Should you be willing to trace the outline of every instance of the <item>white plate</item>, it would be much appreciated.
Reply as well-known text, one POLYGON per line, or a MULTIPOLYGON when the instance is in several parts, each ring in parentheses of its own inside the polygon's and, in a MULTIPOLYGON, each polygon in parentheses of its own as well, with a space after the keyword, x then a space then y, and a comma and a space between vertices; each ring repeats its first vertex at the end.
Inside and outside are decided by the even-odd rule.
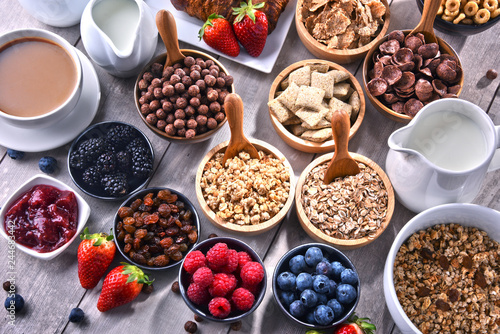
POLYGON ((188 43, 226 58, 265 73, 271 73, 286 37, 295 13, 296 4, 296 0, 290 0, 286 7, 284 12, 280 16, 278 23, 275 29, 268 37, 262 53, 259 57, 251 57, 242 46, 238 57, 230 57, 208 46, 203 40, 199 41, 198 37, 198 33, 204 22, 183 12, 176 10, 169 0, 146 0, 146 3, 153 9, 154 13, 161 9, 167 9, 173 14, 176 20, 179 40, 188 43))
POLYGON ((39 152, 53 149, 64 145, 72 140, 91 123, 97 112, 101 95, 97 74, 89 59, 80 51, 76 50, 79 56, 81 63, 83 72, 82 77, 83 83, 81 96, 75 108, 71 111, 69 115, 59 122, 49 127, 38 129, 24 129, 13 126, 0 120, 0 145, 16 150, 27 152, 39 152))

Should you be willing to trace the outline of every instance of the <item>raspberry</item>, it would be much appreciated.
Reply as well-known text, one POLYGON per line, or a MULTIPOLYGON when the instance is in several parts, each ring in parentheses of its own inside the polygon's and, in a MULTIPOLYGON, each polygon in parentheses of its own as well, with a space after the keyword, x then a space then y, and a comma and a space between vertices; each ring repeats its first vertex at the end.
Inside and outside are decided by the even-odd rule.
POLYGON ((260 293, 261 289, 261 284, 253 285, 246 284, 242 284, 242 286, 241 287, 246 289, 251 292, 254 296, 256 296, 260 293))
POLYGON ((211 314, 215 317, 220 318, 226 318, 229 314, 231 311, 231 306, 229 302, 226 298, 220 297, 216 297, 211 300, 208 305, 209 310, 211 314))
POLYGON ((260 263, 256 262, 249 262, 245 264, 241 270, 240 275, 243 283, 245 284, 252 285, 256 285, 261 282, 264 277, 264 270, 260 263))
POLYGON ((242 271, 241 270, 245 264, 252 261, 252 259, 248 253, 244 251, 240 251, 239 253, 238 251, 238 271, 242 271))
POLYGON ((190 274, 194 274, 194 273, 198 268, 206 266, 206 260, 204 254, 200 251, 194 251, 189 253, 188 253, 185 258, 183 265, 184 269, 190 274))
POLYGON ((217 267, 221 267, 226 265, 229 259, 228 254, 229 256, 229 250, 227 244, 223 243, 217 243, 209 250, 208 251, 206 257, 209 264, 214 266, 217 267))
POLYGON ((244 288, 238 288, 233 292, 232 297, 232 301, 238 310, 245 311, 246 311, 250 310, 253 305, 255 298, 253 294, 248 290, 244 288))
POLYGON ((213 283, 209 287, 209 292, 212 297, 224 297, 235 288, 237 283, 236 278, 232 275, 228 275, 224 273, 219 273, 214 275, 213 283))
POLYGON ((228 260, 227 264, 223 267, 221 268, 221 272, 229 274, 235 272, 238 267, 239 259, 238 252, 232 249, 229 249, 228 254, 228 260))
POLYGON ((198 284, 199 285, 204 288, 209 286, 213 281, 214 277, 212 271, 207 267, 201 267, 196 270, 192 277, 194 283, 198 284))
POLYGON ((200 305, 204 304, 209 300, 210 296, 207 289, 195 283, 191 283, 188 288, 187 291, 187 295, 189 299, 190 300, 194 303, 198 305, 200 305))

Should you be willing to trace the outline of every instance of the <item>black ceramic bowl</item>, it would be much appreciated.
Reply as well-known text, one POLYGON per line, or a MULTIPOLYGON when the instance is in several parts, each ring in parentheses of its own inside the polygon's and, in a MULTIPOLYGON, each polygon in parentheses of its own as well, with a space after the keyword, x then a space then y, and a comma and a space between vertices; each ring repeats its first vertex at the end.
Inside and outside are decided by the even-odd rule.
POLYGON ((114 127, 118 125, 130 127, 136 138, 140 138, 150 153, 152 162, 154 162, 154 150, 149 140, 145 134, 137 128, 129 124, 116 121, 108 121, 95 124, 84 130, 73 142, 69 150, 67 163, 70 176, 72 180, 77 186, 81 190, 88 195, 103 200, 124 200, 133 193, 145 186, 152 176, 152 172, 148 177, 140 178, 128 175, 128 190, 125 194, 118 196, 112 196, 106 192, 99 186, 90 186, 83 181, 83 176, 84 170, 82 170, 72 167, 70 160, 74 152, 79 148, 80 144, 86 140, 93 138, 105 138, 107 133, 114 127))
MULTIPOLYGON (((177 200, 184 203, 185 210, 190 210, 192 214, 191 220, 193 225, 195 226, 197 235, 196 242, 192 243, 187 242, 188 248, 182 252, 183 257, 177 261, 170 260, 168 264, 164 266, 150 266, 143 263, 139 263, 131 258, 129 255, 124 252, 125 243, 122 237, 120 237, 117 228, 117 224, 122 221, 119 215, 119 209, 114 217, 113 230, 114 240, 119 251, 126 260, 143 269, 148 270, 163 270, 171 268, 181 263, 187 253, 197 245, 199 240, 200 224, 199 216, 195 208, 189 199, 179 192, 172 189, 161 187, 150 188, 144 189, 132 195, 119 206, 121 207, 129 207, 137 199, 143 199, 147 194, 152 193, 155 198, 160 190, 168 190, 173 194, 177 195, 177 200)), ((181 208, 179 213, 183 213, 181 208)), ((160 224, 152 224, 156 226, 160 224)), ((175 218, 177 216, 171 215, 175 218)), ((144 224, 143 226, 139 228, 144 228, 144 224)))
MULTIPOLYGON (((495 18, 490 18, 490 20, 483 24, 477 25, 476 24, 470 25, 460 23, 456 24, 443 20, 441 17, 437 16, 434 23, 434 27, 440 31, 446 33, 456 35, 467 36, 477 34, 486 30, 490 28, 500 21, 500 15, 495 18)), ((424 0, 416 0, 417 5, 421 13, 423 9, 424 0)))
MULTIPOLYGON (((344 322, 352 315, 356 308, 360 298, 360 280, 354 287, 357 293, 356 299, 345 307, 343 313, 340 317, 336 316, 331 324, 327 325, 321 325, 308 323, 305 317, 297 318, 290 313, 288 307, 284 305, 280 297, 281 290, 278 285, 277 280, 279 275, 283 272, 290 271, 289 262, 295 255, 304 255, 309 247, 319 247, 322 251, 323 257, 328 259, 329 262, 338 261, 347 269, 349 268, 358 274, 353 264, 346 255, 334 247, 320 243, 310 243, 295 247, 282 256, 275 268, 272 281, 273 295, 282 312, 290 319, 296 323, 309 329, 322 330, 332 329, 344 322)), ((310 273, 314 272, 314 269, 311 269, 310 273)), ((297 293, 297 299, 299 299, 299 295, 297 293)))
POLYGON ((188 307, 196 314, 205 319, 210 321, 224 323, 230 323, 238 321, 254 312, 263 300, 266 291, 267 283, 267 276, 264 264, 256 252, 249 246, 245 243, 237 239, 228 237, 215 237, 203 241, 194 247, 191 251, 199 250, 206 255, 207 251, 213 246, 218 243, 226 243, 229 249, 233 249, 239 252, 244 251, 249 254, 253 261, 260 263, 264 269, 264 277, 260 285, 260 289, 259 293, 255 295, 255 300, 251 309, 245 312, 242 311, 232 310, 228 317, 223 319, 212 316, 208 309, 208 305, 200 306, 191 302, 187 296, 187 290, 190 283, 191 276, 181 265, 179 272, 179 281, 180 291, 183 298, 188 307))

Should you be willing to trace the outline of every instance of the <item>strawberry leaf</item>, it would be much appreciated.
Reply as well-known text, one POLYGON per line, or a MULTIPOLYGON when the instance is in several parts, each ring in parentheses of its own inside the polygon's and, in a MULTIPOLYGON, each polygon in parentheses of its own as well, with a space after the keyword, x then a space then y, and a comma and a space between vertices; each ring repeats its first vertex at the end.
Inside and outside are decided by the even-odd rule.
POLYGON ((213 27, 213 20, 218 19, 225 19, 224 17, 215 13, 212 13, 207 19, 207 20, 199 31, 198 36, 200 41, 202 39, 205 32, 205 28, 208 26, 213 27))
POLYGON ((253 5, 251 0, 249 0, 248 4, 243 2, 240 3, 240 7, 238 8, 232 8, 233 10, 233 15, 237 15, 234 22, 236 23, 241 22, 244 18, 244 17, 248 15, 248 16, 255 24, 255 15, 256 9, 263 8, 266 2, 262 2, 258 4, 254 5, 253 5))

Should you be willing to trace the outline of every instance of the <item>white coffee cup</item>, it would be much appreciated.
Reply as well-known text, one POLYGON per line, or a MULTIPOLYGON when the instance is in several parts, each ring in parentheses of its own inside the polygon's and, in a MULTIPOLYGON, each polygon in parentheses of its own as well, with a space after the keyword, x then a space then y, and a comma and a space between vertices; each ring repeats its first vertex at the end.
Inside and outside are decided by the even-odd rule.
MULTIPOLYGON (((59 35, 42 29, 18 29, 0 35, 0 49, 8 43, 18 39, 34 37, 48 40, 55 43, 64 49, 73 61, 75 70, 75 81, 74 86, 71 91, 68 98, 61 104, 52 110, 38 116, 25 117, 12 115, 0 110, 0 119, 14 126, 21 128, 42 128, 50 126, 65 118, 75 107, 79 100, 81 94, 82 82, 82 70, 80 60, 75 48, 59 35)), ((36 108, 36 103, 31 107, 36 108)))
POLYGON ((467 203, 473 201, 480 189, 485 175, 489 172, 500 168, 500 126, 495 126, 489 116, 477 105, 461 99, 449 98, 435 101, 425 106, 408 125, 395 131, 388 139, 389 151, 386 161, 386 170, 399 201, 410 210, 417 212, 442 204, 451 203, 467 203))

